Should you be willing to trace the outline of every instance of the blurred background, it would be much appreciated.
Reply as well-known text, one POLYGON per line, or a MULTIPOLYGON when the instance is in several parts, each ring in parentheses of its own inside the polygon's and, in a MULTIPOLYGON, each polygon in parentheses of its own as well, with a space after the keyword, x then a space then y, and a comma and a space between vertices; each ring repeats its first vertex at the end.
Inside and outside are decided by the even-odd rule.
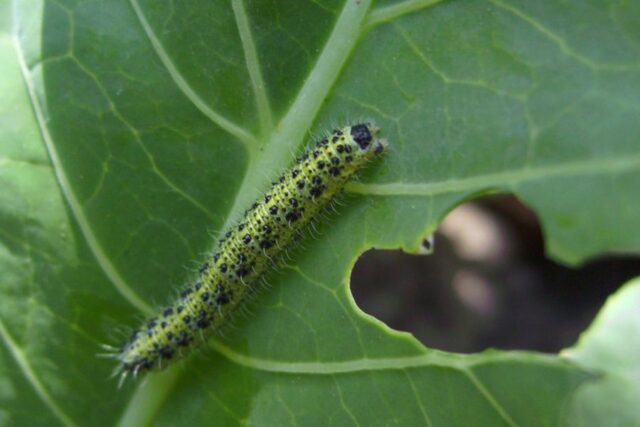
POLYGON ((351 286, 356 302, 362 310, 376 317, 395 329, 411 332, 428 347, 463 353, 477 352, 489 348, 533 350, 554 353, 575 343, 581 332, 587 328, 609 295, 630 279, 640 275, 640 257, 622 256, 607 256, 594 259, 577 268, 564 266, 545 258, 543 236, 536 215, 513 196, 497 196, 462 205, 449 214, 435 235, 435 252, 429 256, 409 255, 400 251, 370 250, 357 261, 351 279, 351 286))

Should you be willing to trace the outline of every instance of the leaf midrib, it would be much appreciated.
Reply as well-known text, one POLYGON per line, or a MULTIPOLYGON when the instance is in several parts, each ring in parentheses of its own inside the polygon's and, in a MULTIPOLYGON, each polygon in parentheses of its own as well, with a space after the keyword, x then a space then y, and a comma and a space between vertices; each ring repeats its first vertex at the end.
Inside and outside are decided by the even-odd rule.
MULTIPOLYGON (((347 1, 337 20, 336 24, 315 65, 288 111, 272 132, 261 156, 250 155, 246 174, 238 190, 223 229, 226 229, 235 222, 243 210, 263 187, 265 182, 265 176, 273 176, 274 172, 283 168, 290 160, 291 154, 300 143, 313 122, 325 99, 338 77, 350 54, 360 39, 363 24, 372 0, 357 2, 347 1)), ((142 421, 149 422, 177 381, 182 372, 176 369, 172 369, 162 375, 151 376, 139 385, 118 423, 121 426, 138 424, 142 421)))

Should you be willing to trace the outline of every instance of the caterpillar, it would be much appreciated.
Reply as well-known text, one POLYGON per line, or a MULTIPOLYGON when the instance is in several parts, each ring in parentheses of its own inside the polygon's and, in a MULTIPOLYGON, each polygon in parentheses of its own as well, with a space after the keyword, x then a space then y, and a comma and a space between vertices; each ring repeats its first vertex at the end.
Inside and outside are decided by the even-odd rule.
POLYGON ((142 372, 163 369, 172 361, 184 356, 205 339, 195 339, 201 336, 205 338, 226 323, 235 309, 243 303, 256 287, 260 279, 271 267, 281 252, 293 241, 295 237, 342 189, 346 183, 372 159, 383 152, 388 142, 377 137, 378 129, 370 123, 361 123, 335 130, 297 158, 293 167, 278 178, 264 196, 253 203, 239 223, 226 232, 214 251, 201 266, 197 278, 184 288, 175 302, 147 321, 132 334, 127 343, 113 356, 120 362, 115 374, 121 374, 121 383, 130 374, 135 375, 142 372))

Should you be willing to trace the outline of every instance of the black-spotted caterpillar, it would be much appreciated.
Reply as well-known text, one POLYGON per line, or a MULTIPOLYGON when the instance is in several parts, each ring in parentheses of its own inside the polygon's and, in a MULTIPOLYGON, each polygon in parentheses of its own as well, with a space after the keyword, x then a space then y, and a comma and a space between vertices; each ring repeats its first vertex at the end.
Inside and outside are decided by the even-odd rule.
POLYGON ((178 300, 134 332, 117 356, 120 363, 119 369, 123 380, 128 374, 163 368, 168 363, 162 363, 182 355, 202 341, 199 337, 208 335, 226 323, 231 314, 250 294, 263 274, 268 270, 279 253, 290 244, 299 231, 313 219, 344 186, 351 177, 363 168, 366 163, 384 150, 387 141, 376 138, 377 128, 368 123, 350 126, 334 131, 297 159, 295 165, 275 182, 267 193, 247 210, 241 221, 224 235, 215 252, 201 267, 197 279, 182 292, 178 300))

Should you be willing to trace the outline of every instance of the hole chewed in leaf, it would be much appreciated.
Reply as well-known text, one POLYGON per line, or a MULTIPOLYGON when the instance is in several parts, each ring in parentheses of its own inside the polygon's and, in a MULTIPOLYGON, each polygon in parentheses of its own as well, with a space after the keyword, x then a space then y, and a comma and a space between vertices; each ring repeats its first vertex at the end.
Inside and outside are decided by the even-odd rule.
POLYGON ((479 201, 466 203, 453 210, 443 221, 437 233, 437 244, 431 256, 414 256, 400 251, 372 250, 364 254, 356 264, 351 277, 351 285, 355 300, 362 309, 395 329, 411 332, 428 347, 457 352, 478 352, 487 348, 522 349, 555 352, 572 344, 591 321, 609 294, 628 279, 640 274, 639 258, 609 257, 594 260, 577 269, 566 267, 547 259, 544 254, 544 241, 535 213, 512 196, 496 196, 479 201))

